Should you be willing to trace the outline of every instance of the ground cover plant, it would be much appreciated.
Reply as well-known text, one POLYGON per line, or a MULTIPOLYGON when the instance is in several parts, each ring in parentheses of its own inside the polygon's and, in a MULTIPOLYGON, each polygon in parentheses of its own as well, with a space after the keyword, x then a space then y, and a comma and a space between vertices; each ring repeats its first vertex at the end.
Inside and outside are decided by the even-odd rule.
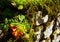
POLYGON ((0 42, 59 42, 60 41, 59 37, 60 39, 60 0, 1 0, 0 3, 0 42))

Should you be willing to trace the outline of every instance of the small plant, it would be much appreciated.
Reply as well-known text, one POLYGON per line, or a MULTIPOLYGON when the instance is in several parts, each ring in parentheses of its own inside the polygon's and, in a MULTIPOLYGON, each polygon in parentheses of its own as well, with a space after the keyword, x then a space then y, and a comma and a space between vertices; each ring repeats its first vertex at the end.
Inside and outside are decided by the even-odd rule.
POLYGON ((19 36, 22 36, 26 34, 29 29, 30 31, 30 25, 28 24, 28 20, 24 18, 26 17, 22 15, 17 15, 19 16, 12 17, 15 19, 9 19, 5 18, 4 22, 6 23, 3 24, 4 30, 8 31, 8 29, 11 29, 12 30, 12 34, 17 40, 19 36))

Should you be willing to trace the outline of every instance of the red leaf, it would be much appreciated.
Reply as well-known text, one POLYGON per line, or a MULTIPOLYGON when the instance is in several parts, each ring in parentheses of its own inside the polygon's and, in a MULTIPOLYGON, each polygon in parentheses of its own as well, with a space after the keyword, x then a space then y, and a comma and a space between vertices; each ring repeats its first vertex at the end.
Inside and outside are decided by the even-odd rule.
POLYGON ((14 26, 10 26, 9 28, 13 30, 14 29, 18 27, 14 26))
POLYGON ((24 34, 22 32, 18 32, 18 34, 22 36, 24 34))

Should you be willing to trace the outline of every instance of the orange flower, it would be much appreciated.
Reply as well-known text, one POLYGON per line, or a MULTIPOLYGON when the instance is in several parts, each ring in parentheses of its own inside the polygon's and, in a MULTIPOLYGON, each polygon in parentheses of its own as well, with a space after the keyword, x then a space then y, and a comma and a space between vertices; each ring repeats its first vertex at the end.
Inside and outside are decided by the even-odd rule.
MULTIPOLYGON (((16 26, 10 26, 11 31, 12 29, 12 34, 17 40, 20 35, 23 39, 23 33, 19 31, 18 31, 16 26)), ((23 25, 20 29, 21 30, 25 29, 24 28, 23 25)))
POLYGON ((21 32, 13 31, 12 34, 17 40, 19 36, 23 36, 23 33, 21 32))
POLYGON ((17 31, 13 31, 12 34, 17 40, 18 37, 19 36, 17 31))

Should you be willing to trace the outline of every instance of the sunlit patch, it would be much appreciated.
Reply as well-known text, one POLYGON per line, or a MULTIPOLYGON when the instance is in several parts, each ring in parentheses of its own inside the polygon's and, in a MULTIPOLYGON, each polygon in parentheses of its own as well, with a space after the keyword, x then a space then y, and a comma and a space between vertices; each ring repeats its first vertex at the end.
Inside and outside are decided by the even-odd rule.
POLYGON ((41 19, 45 20, 43 21, 46 22, 48 21, 48 15, 47 15, 41 19))
POLYGON ((50 36, 52 34, 52 30, 54 21, 52 21, 50 25, 50 27, 49 25, 46 29, 46 31, 44 31, 44 35, 46 35, 44 37, 46 38, 50 36))

